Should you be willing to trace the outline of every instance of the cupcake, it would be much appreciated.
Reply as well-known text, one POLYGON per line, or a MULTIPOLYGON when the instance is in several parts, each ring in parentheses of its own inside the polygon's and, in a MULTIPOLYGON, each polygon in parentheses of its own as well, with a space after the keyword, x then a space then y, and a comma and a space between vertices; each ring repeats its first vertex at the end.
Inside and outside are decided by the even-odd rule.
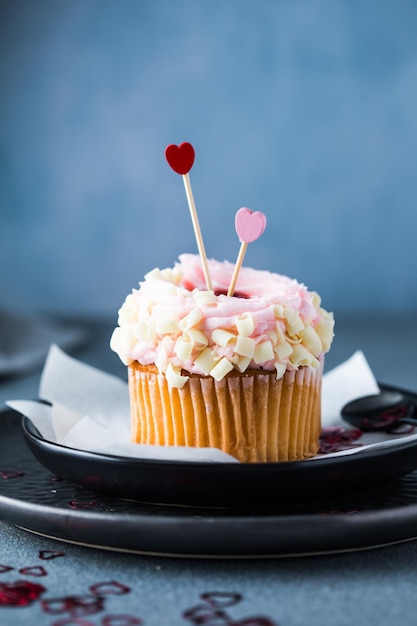
POLYGON ((212 289, 207 289, 199 255, 183 254, 172 268, 152 270, 127 297, 119 312, 118 326, 113 332, 110 345, 128 369, 133 442, 166 446, 209 447, 221 449, 241 462, 281 462, 305 459, 316 455, 321 427, 321 384, 325 353, 329 350, 333 337, 334 316, 322 308, 319 296, 295 280, 285 276, 242 266, 239 273, 233 297, 227 295, 234 268, 233 263, 207 260, 212 289))

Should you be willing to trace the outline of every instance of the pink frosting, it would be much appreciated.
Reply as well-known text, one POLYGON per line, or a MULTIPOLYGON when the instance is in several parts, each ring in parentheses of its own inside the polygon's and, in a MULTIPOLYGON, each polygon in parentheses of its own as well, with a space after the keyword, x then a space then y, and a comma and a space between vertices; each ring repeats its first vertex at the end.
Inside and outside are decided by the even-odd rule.
POLYGON ((277 377, 282 376, 285 370, 296 370, 303 365, 319 367, 319 357, 329 349, 333 334, 333 315, 320 307, 320 298, 300 283, 285 276, 246 267, 241 268, 233 297, 226 296, 234 268, 233 263, 208 260, 208 266, 214 292, 207 292, 200 259, 197 255, 182 254, 174 267, 150 272, 140 284, 140 288, 129 294, 119 312, 119 326, 113 333, 111 345, 126 365, 136 361, 145 364, 154 363, 160 371, 170 377, 170 384, 181 386, 187 381, 180 371, 223 377, 233 368, 244 371, 249 367, 277 370, 277 377))
MULTIPOLYGON (((307 318, 314 322, 318 320, 318 312, 312 301, 312 295, 303 284, 291 278, 264 270, 258 270, 243 266, 239 273, 234 294, 235 298, 258 298, 262 300, 249 300, 243 307, 248 311, 255 311, 259 309, 259 303, 265 304, 266 302, 288 306, 298 311, 303 318, 307 318)), ((191 291, 195 289, 202 290, 206 289, 205 281, 200 259, 197 255, 189 254, 182 254, 175 266, 182 274, 180 285, 191 291)), ((235 265, 227 261, 222 262, 210 259, 208 265, 213 289, 216 294, 226 294, 230 284, 235 265)), ((236 314, 242 312, 242 303, 228 298, 222 305, 223 310, 230 307, 230 314, 236 314)), ((261 306, 261 311, 265 307, 261 306)))

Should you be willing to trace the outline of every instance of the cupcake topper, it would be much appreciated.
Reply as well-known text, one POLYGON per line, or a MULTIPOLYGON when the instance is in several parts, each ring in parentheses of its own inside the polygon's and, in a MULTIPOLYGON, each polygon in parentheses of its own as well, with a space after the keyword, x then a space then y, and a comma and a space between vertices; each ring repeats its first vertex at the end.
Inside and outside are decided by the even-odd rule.
POLYGON ((206 284, 208 290, 212 290, 211 280, 209 275, 207 259, 204 246, 195 205, 188 172, 190 171, 194 162, 195 153, 192 144, 185 142, 178 146, 174 144, 168 145, 165 151, 165 156, 168 163, 175 172, 182 175, 187 199, 201 262, 206 284))
POLYGON ((263 233, 266 227, 266 216, 261 212, 253 212, 249 209, 243 207, 237 211, 235 218, 235 226, 241 245, 227 295, 232 297, 233 295, 239 271, 242 265, 248 244, 259 238, 263 233))

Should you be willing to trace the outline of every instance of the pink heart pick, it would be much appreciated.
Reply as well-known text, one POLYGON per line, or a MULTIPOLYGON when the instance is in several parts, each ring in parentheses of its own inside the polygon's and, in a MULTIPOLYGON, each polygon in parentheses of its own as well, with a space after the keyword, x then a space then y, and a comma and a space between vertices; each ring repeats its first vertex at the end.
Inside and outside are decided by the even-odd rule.
POLYGON ((168 145, 165 151, 165 156, 168 163, 173 170, 177 173, 183 175, 187 174, 191 169, 194 163, 195 153, 193 146, 189 142, 184 142, 178 146, 174 144, 168 145))
POLYGON ((259 211, 253 212, 247 208, 242 207, 237 212, 235 218, 235 228, 241 242, 248 243, 252 242, 259 238, 263 233, 266 227, 266 215, 259 211))

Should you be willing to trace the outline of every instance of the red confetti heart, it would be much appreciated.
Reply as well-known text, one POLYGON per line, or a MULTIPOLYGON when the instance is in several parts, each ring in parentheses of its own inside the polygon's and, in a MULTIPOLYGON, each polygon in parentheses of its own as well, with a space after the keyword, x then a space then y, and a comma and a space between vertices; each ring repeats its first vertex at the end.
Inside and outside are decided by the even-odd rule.
POLYGON ((41 566, 34 566, 30 567, 26 567, 19 570, 19 573, 23 575, 36 576, 46 576, 47 574, 46 570, 41 566))
POLYGON ((47 590, 43 586, 19 579, 18 581, 10 583, 0 583, 0 606, 10 606, 21 607, 26 606, 37 600, 40 595, 47 590))
POLYGON ((201 599, 205 600, 208 604, 214 607, 219 608, 223 608, 232 606, 238 603, 242 600, 242 596, 238 593, 222 592, 207 592, 200 595, 201 599))
POLYGON ((60 557, 65 556, 64 552, 59 551, 55 550, 43 550, 39 551, 39 558, 45 560, 49 560, 60 557))
POLYGON ((266 227, 266 216, 260 212, 253 212, 247 208, 242 208, 237 211, 235 218, 235 228, 241 242, 249 243, 254 241, 262 235, 266 227))
POLYGON ((173 170, 177 173, 183 175, 187 174, 191 169, 194 163, 195 153, 193 146, 189 142, 184 142, 178 146, 174 144, 168 145, 165 151, 165 156, 168 163, 173 170))
POLYGON ((130 592, 130 587, 116 581, 110 581, 106 582, 102 582, 93 585, 89 587, 92 594, 101 596, 106 595, 118 595, 125 594, 130 592))
POLYGON ((2 470, 0 473, 1 478, 6 479, 11 479, 18 478, 24 476, 24 472, 17 471, 11 470, 2 470))

